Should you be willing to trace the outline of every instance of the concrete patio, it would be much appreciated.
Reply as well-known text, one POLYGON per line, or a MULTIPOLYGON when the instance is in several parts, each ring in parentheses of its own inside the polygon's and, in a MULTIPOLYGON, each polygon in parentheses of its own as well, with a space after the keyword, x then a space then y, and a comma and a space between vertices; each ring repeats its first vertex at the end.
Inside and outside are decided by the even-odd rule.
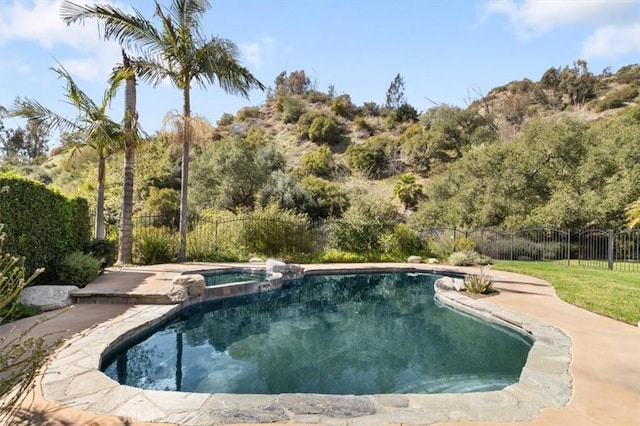
MULTIPOLYGON (((640 329, 600 316, 565 303, 556 297, 552 287, 542 280, 511 273, 492 271, 501 294, 481 300, 493 310, 552 326, 562 331, 570 340, 571 361, 568 368, 572 381, 568 403, 534 413, 525 424, 547 425, 640 425, 640 365, 637 355, 640 351, 640 329)), ((33 332, 45 336, 50 341, 58 337, 69 339, 66 346, 106 324, 118 323, 144 310, 147 303, 162 303, 163 297, 170 290, 172 278, 183 271, 230 265, 226 264, 184 264, 127 268, 105 273, 81 292, 99 304, 78 304, 64 312, 46 314, 52 318, 37 325, 33 332)), ((333 424, 513 424, 493 415, 481 417, 488 412, 485 400, 479 407, 460 405, 461 410, 477 410, 480 415, 474 418, 450 415, 446 419, 469 419, 468 423, 452 421, 436 423, 437 417, 420 417, 420 410, 404 415, 398 415, 333 418, 321 415, 294 416, 291 422, 333 424)), ((34 390, 30 411, 35 417, 33 423, 118 425, 123 424, 148 424, 139 422, 129 423, 127 419, 113 415, 98 414, 48 400, 40 382, 34 390)), ((410 396, 394 395, 384 400, 377 399, 376 403, 389 412, 400 412, 403 407, 410 408, 424 403, 410 396)), ((359 265, 305 265, 305 268, 315 270, 342 268, 349 269, 359 265)), ((365 265, 367 269, 416 267, 408 264, 365 265)), ((34 324, 34 317, 11 324, 19 329, 34 324)), ((459 394, 449 397, 437 396, 442 400, 433 399, 438 405, 445 398, 461 401, 459 394)), ((513 417, 506 413, 503 419, 523 423, 523 419, 513 417)), ((474 268, 445 268, 459 272, 472 272, 474 268)), ((5 335, 13 329, 9 326, 2 326, 0 334, 5 335)), ((416 265, 429 270, 436 269, 430 265, 416 265)), ((441 411, 447 404, 435 407, 441 411)), ((211 418, 210 422, 217 422, 220 418, 211 418)), ((170 310, 170 306, 156 308, 170 310)), ((248 406, 256 403, 247 400, 248 406)), ((498 406, 506 401, 498 400, 498 406)))

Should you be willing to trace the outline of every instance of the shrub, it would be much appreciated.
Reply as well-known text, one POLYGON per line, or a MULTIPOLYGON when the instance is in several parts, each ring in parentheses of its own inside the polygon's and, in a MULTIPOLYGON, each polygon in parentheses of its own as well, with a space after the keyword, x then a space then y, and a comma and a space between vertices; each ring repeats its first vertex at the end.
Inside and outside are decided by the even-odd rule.
POLYGON ((115 241, 106 239, 93 239, 85 245, 84 252, 101 261, 101 268, 112 266, 115 262, 117 254, 117 245, 115 241))
POLYGON ((238 111, 234 120, 238 122, 245 121, 248 119, 254 119, 259 117, 260 115, 260 109, 257 107, 247 107, 243 108, 238 111))
POLYGON ((325 117, 325 115, 317 111, 308 111, 301 115, 297 122, 297 130, 301 138, 305 139, 309 139, 309 130, 314 120, 319 117, 325 117))
POLYGON ((232 124, 234 120, 234 116, 232 114, 224 112, 221 116, 216 123, 217 126, 220 127, 224 126, 228 126, 232 124))
POLYGON ((340 185, 311 176, 307 176, 300 182, 309 195, 311 201, 310 205, 306 206, 305 212, 313 219, 340 218, 349 206, 349 198, 340 185))
POLYGON ((374 131, 373 127, 369 124, 365 118, 361 116, 357 116, 353 121, 353 126, 356 131, 365 133, 370 136, 371 135, 372 135, 374 131))
POLYGON ((476 252, 471 250, 465 250, 463 251, 457 251, 451 254, 448 259, 448 264, 455 266, 469 266, 481 264, 487 264, 491 263, 491 259, 476 252))
POLYGON ((350 96, 347 94, 343 94, 334 98, 331 103, 331 109, 333 113, 344 118, 350 119, 356 114, 357 110, 355 106, 352 102, 350 96))
POLYGON ((364 102, 361 108, 361 113, 365 116, 367 116, 376 117, 380 115, 380 107, 374 102, 364 102))
POLYGON ((34 181, 9 174, 0 174, 0 214, 6 230, 5 250, 13 255, 24 256, 28 275, 43 265, 46 271, 37 277, 36 283, 52 281, 56 278, 56 268, 65 255, 74 251, 82 251, 91 234, 87 200, 79 198, 70 199, 34 181))
POLYGON ((627 102, 631 101, 637 97, 639 93, 637 88, 631 85, 624 85, 606 96, 602 99, 596 102, 594 108, 596 112, 601 112, 610 109, 620 108, 625 106, 627 102))
POLYGON ((404 224, 396 224, 392 230, 381 235, 378 242, 384 253, 396 257, 403 257, 407 255, 417 254, 423 250, 422 242, 419 236, 415 231, 404 224))
POLYGON ((90 282, 98 275, 101 263, 98 259, 88 254, 77 251, 69 254, 62 260, 58 267, 58 272, 60 283, 67 285, 74 285, 81 288, 86 286, 90 282))
POLYGON ((134 258, 134 263, 142 264, 146 265, 150 264, 167 263, 172 261, 176 250, 175 241, 170 230, 163 227, 159 228, 157 227, 147 226, 135 229, 134 236, 134 246, 133 250, 134 258))
POLYGON ((454 251, 472 251, 476 250, 476 242, 472 238, 466 237, 457 237, 454 241, 454 251))
POLYGON ((478 294, 486 294, 490 292, 492 288, 494 281, 487 273, 490 267, 491 266, 487 266, 482 268, 480 274, 469 275, 465 277, 464 282, 466 290, 471 293, 478 294))
POLYGON ((322 254, 320 260, 323 263, 356 263, 365 261, 365 258, 355 253, 351 252, 342 251, 334 249, 330 249, 322 254))
POLYGON ((302 102, 295 98, 286 96, 279 96, 276 101, 275 107, 276 111, 281 112, 281 118, 284 123, 296 123, 303 114, 304 112, 304 106, 302 102))
POLYGON ((331 100, 331 96, 328 94, 315 90, 308 90, 303 96, 305 99, 311 103, 313 103, 328 104, 331 100))
POLYGON ((308 131, 308 139, 316 143, 324 142, 333 145, 338 144, 342 139, 342 132, 339 125, 333 118, 324 116, 320 117, 316 117, 311 124, 308 131))
POLYGON ((331 174, 332 166, 332 151, 326 146, 319 146, 314 151, 303 154, 300 160, 301 166, 301 170, 303 174, 311 174, 317 176, 328 176, 331 174))
POLYGON ((369 177, 378 178, 383 174, 387 161, 386 149, 389 142, 387 139, 379 137, 372 137, 362 144, 356 144, 349 146, 345 154, 347 163, 350 167, 360 172, 369 177))

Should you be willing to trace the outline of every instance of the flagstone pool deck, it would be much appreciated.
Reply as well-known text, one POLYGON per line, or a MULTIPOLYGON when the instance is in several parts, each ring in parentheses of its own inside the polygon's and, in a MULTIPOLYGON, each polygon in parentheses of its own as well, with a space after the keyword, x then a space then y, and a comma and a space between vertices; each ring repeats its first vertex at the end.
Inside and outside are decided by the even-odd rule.
MULTIPOLYGON (((502 391, 471 394, 425 395, 383 395, 358 397, 298 395, 214 395, 143 391, 117 384, 95 369, 101 352, 116 336, 177 308, 167 296, 172 290, 171 279, 185 271, 248 265, 199 263, 134 267, 108 271, 80 292, 95 304, 77 304, 68 310, 45 314, 48 319, 37 324, 32 333, 45 336, 50 343, 57 338, 66 339, 52 358, 29 398, 32 424, 62 425, 67 424, 120 425, 268 423, 354 425, 417 424, 500 425, 514 424, 541 425, 640 425, 640 329, 581 309, 561 301, 547 282, 532 277, 492 270, 499 294, 476 301, 457 294, 443 295, 445 302, 466 310, 475 308, 476 314, 498 316, 533 332, 537 338, 520 381, 502 391)), ((466 273, 477 272, 478 268, 457 268, 428 265, 397 264, 302 265, 307 271, 367 269, 410 268, 466 273)), ((36 319, 30 318, 0 328, 0 337, 35 323, 36 319)))

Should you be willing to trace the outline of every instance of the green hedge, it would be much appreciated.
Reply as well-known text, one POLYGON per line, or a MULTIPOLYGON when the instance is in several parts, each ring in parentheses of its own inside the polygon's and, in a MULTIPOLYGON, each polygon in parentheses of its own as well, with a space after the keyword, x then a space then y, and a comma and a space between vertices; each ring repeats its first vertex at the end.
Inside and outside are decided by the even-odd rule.
POLYGON ((36 283, 46 283, 57 279, 57 266, 66 255, 75 251, 81 251, 91 236, 88 205, 85 199, 77 198, 71 199, 47 188, 41 183, 11 174, 0 173, 0 223, 3 223, 6 234, 4 245, 5 250, 13 255, 24 256, 28 275, 41 266, 46 270, 37 278, 36 283))

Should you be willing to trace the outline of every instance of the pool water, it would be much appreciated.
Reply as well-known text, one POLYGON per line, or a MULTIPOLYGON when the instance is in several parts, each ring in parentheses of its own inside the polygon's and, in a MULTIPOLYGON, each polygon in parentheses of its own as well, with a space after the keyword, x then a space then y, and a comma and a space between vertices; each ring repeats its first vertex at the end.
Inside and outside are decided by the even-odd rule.
POLYGON ((505 328, 489 324, 440 305, 434 301, 433 283, 437 276, 426 274, 391 273, 309 276, 291 286, 273 292, 216 301, 188 308, 160 328, 138 337, 132 345, 106 357, 103 364, 105 373, 122 384, 149 389, 212 393, 274 394, 287 393, 358 394, 468 392, 497 390, 518 381, 532 343, 529 338, 505 328))
POLYGON ((201 273, 205 279, 205 285, 208 287, 232 283, 238 282, 255 281, 263 281, 265 278, 265 272, 255 271, 223 270, 221 271, 209 271, 201 273))

